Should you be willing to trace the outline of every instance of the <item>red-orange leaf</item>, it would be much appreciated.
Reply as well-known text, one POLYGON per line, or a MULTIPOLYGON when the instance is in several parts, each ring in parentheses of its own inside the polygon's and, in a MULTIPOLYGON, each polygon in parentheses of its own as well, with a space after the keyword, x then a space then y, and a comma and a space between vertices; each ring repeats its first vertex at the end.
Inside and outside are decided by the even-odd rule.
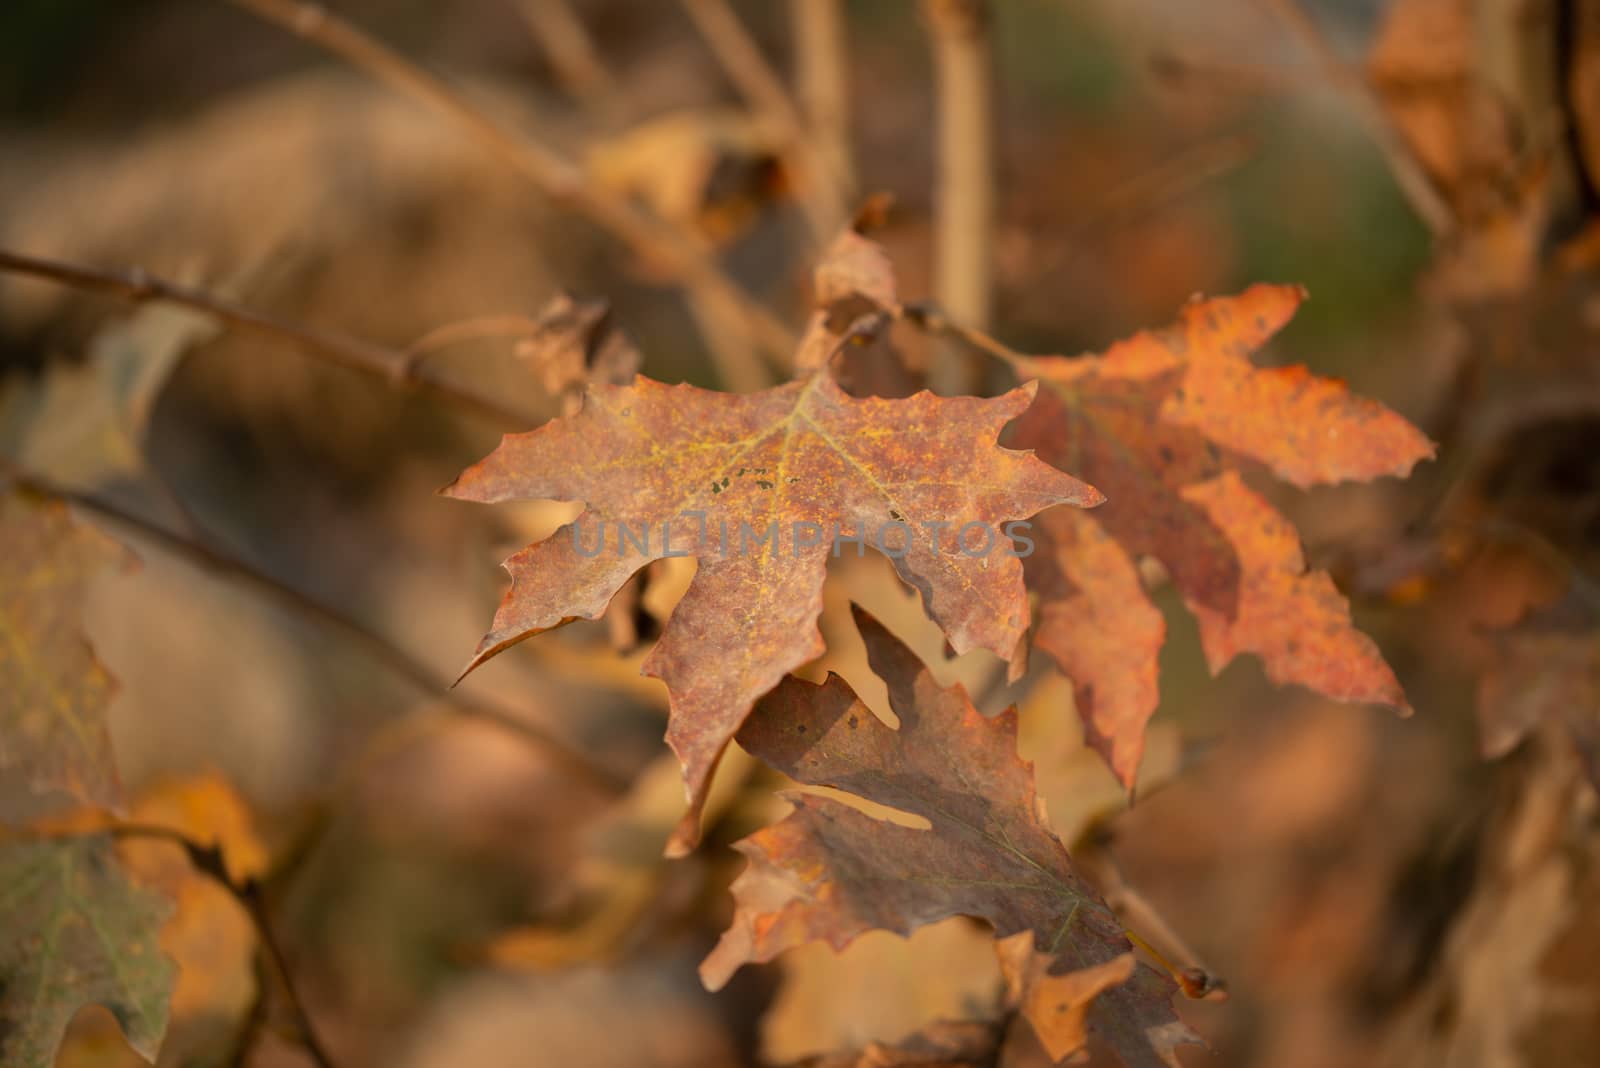
POLYGON ((793 814, 737 844, 750 863, 732 887, 738 907, 732 926, 700 969, 707 986, 718 989, 743 963, 769 960, 787 948, 817 939, 841 948, 866 930, 879 928, 901 933, 956 914, 983 918, 1001 939, 1028 931, 1049 964, 1027 983, 1084 971, 1083 982, 1056 983, 1054 990, 1023 997, 1024 1006, 1059 1005, 1062 989, 1070 985, 1088 1007, 1089 1030, 1105 1039, 1130 1066, 1166 1064, 1155 1042, 1168 1043, 1178 1024, 1168 1001, 1176 984, 1129 957, 1131 947, 1113 913, 1076 872, 1064 846, 1040 818, 1031 767, 1017 758, 1014 710, 988 720, 975 710, 960 687, 942 690, 915 654, 859 609, 857 618, 873 669, 885 681, 899 729, 884 725, 836 675, 820 686, 790 677, 759 705, 737 736, 743 747, 804 784, 829 786, 927 820, 928 830, 884 821, 829 797, 795 793, 793 814))
POLYGON ((1074 684, 1075 698, 1085 729, 1087 743, 1103 756, 1123 783, 1132 783, 1143 751, 1145 721, 1158 703, 1157 660, 1167 634, 1164 616, 1145 596, 1136 565, 1104 528, 1077 511, 1057 508, 1040 517, 1040 548, 1024 560, 1029 585, 1040 594, 1039 621, 1034 644, 1053 658, 1074 684))
POLYGON ((1029 566, 1030 584, 1044 595, 1039 643, 1072 679, 1089 739, 1130 787, 1143 749, 1143 728, 1156 706, 1157 656, 1162 636, 1122 554, 1102 545, 1096 531, 1108 533, 1127 555, 1157 558, 1200 621, 1209 664, 1218 672, 1239 652, 1255 652, 1274 681, 1296 683, 1338 699, 1408 707, 1397 682, 1371 642, 1352 628, 1347 605, 1326 574, 1308 573, 1292 526, 1236 479, 1240 461, 1257 461, 1298 486, 1405 474, 1433 452, 1428 440, 1398 415, 1300 367, 1256 369, 1248 355, 1287 322, 1305 294, 1298 287, 1257 285, 1239 296, 1190 304, 1172 328, 1139 334, 1098 356, 1016 358, 1017 373, 1041 381, 1040 399, 1017 427, 1016 442, 1105 489, 1111 500, 1091 517, 1045 522, 1046 543, 1029 566))
POLYGON ((1241 652, 1259 655, 1269 678, 1280 684, 1299 684, 1336 700, 1385 704, 1407 714, 1411 710, 1400 687, 1372 640, 1353 627, 1348 604, 1325 572, 1308 572, 1297 534, 1286 519, 1230 471, 1213 480, 1187 488, 1184 496, 1198 505, 1235 546, 1243 564, 1236 615, 1232 619, 1199 605, 1194 606, 1206 659, 1213 673, 1219 672, 1241 652))
POLYGON ((1031 384, 994 399, 936 397, 925 392, 899 400, 848 397, 825 371, 751 395, 731 395, 637 379, 632 386, 592 386, 579 413, 507 439, 445 492, 480 502, 535 498, 583 501, 587 509, 575 522, 505 562, 514 582, 469 668, 523 639, 578 617, 595 618, 628 578, 653 558, 690 554, 700 561, 697 574, 643 668, 668 686, 672 708, 667 738, 683 764, 691 808, 668 850, 682 852, 698 839, 698 813, 714 764, 754 702, 788 672, 823 651, 817 620, 827 559, 835 551, 865 551, 832 536, 858 534, 902 553, 894 562, 958 652, 987 647, 1020 668, 1019 646, 1029 623, 1022 568, 1003 526, 1059 503, 1098 504, 1098 492, 1029 455, 996 447, 999 431, 1032 402, 1031 384))

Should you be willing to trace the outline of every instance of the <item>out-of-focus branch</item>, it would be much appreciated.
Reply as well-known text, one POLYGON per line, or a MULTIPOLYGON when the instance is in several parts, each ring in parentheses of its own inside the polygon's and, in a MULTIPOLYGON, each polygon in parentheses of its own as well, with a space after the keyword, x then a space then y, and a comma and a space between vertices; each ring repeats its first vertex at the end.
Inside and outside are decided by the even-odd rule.
POLYGON ((1364 118, 1387 162, 1399 188, 1419 217, 1436 237, 1445 236, 1455 228, 1455 218, 1450 208, 1399 136, 1386 112, 1362 73, 1345 62, 1312 17, 1297 0, 1257 0, 1290 31, 1313 58, 1325 79, 1350 97, 1364 118))
POLYGON ((161 825, 108 820, 103 823, 98 821, 81 832, 46 832, 49 837, 78 837, 91 834, 106 834, 115 839, 144 839, 170 843, 182 848, 193 868, 208 877, 229 894, 245 912, 255 930, 262 954, 277 974, 290 1012, 300 1033, 300 1041, 307 1055, 318 1068, 337 1068, 318 1032, 297 987, 285 953, 274 931, 260 882, 254 878, 239 878, 230 873, 221 845, 202 842, 175 828, 161 825))
POLYGON ((845 18, 840 0, 790 0, 790 5, 798 95, 810 138, 846 204, 855 201, 857 188, 850 134, 849 68, 845 18))
POLYGON ((624 99, 612 76, 600 58, 589 33, 566 0, 518 0, 516 9, 546 57, 563 88, 595 116, 603 120, 614 120, 623 111, 624 99))
POLYGON ((446 83, 321 6, 301 0, 227 0, 236 5, 315 44, 399 92, 457 122, 491 152, 524 175, 547 196, 580 213, 642 255, 671 268, 685 285, 718 304, 738 311, 736 323, 753 347, 740 350, 739 362, 718 368, 730 390, 747 391, 762 388, 771 381, 766 368, 746 352, 765 351, 774 366, 786 368, 798 340, 789 328, 725 274, 704 241, 640 209, 635 203, 585 179, 579 167, 551 148, 524 135, 511 132, 467 100, 446 83))
MULTIPOLYGON (((973 329, 986 329, 992 316, 995 140, 993 125, 991 11, 987 0, 922 0, 922 8, 932 41, 937 84, 938 164, 935 295, 949 315, 973 329)), ((982 393, 983 367, 958 345, 938 345, 929 378, 934 390, 946 394, 982 393)))
POLYGON ((783 142, 784 162, 799 178, 801 200, 819 243, 828 240, 845 219, 844 201, 835 174, 809 137, 804 119, 784 83, 725 0, 679 0, 730 79, 754 109, 777 127, 783 142))
POLYGON ((230 578, 298 614, 329 626, 367 649, 377 662, 424 693, 445 702, 454 711, 499 726, 533 744, 606 793, 616 793, 622 786, 615 777, 564 741, 517 713, 469 700, 451 688, 450 681, 376 631, 272 575, 199 540, 180 535, 101 498, 47 481, 0 459, 0 478, 28 491, 61 500, 113 524, 121 526, 155 542, 196 567, 230 578))
POLYGON ((902 305, 901 319, 932 336, 964 346, 972 352, 986 355, 1014 367, 1026 356, 983 331, 952 320, 935 302, 913 302, 902 305))
POLYGON ((212 316, 228 327, 289 344, 318 359, 369 374, 398 387, 426 387, 448 399, 507 424, 527 426, 539 421, 531 415, 507 406, 501 401, 449 380, 419 363, 413 354, 336 333, 286 323, 196 290, 155 277, 137 268, 118 272, 76 265, 0 250, 0 270, 116 297, 135 303, 161 301, 181 305, 212 316))

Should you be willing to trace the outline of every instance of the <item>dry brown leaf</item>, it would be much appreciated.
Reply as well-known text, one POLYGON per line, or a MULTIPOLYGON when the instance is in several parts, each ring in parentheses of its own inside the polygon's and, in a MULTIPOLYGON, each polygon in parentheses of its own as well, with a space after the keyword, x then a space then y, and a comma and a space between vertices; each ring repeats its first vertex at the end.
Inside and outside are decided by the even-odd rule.
POLYGON ((857 612, 873 668, 886 684, 899 729, 884 725, 836 675, 820 686, 791 677, 760 704, 738 736, 741 746, 805 785, 835 788, 927 823, 926 829, 876 818, 832 797, 794 793, 795 812, 736 845, 750 863, 732 886, 738 908, 732 925, 700 969, 707 986, 719 989, 743 963, 769 960, 789 947, 818 939, 840 949, 868 929, 903 933, 952 915, 968 915, 989 921, 1000 939, 1028 931, 1048 961, 1045 974, 1079 978, 1056 983, 1024 1004, 1050 1011, 1044 1027, 1059 1053, 1064 1033, 1053 1021, 1066 985, 1088 1006, 1089 1027, 1130 1066, 1167 1065, 1173 1036, 1185 1031, 1168 1004, 1176 984, 1127 956, 1133 951, 1117 919, 1076 871, 1061 842, 1040 819, 1031 769, 1016 756, 1016 718, 1013 710, 987 720, 974 709, 961 688, 941 689, 921 661, 868 615, 857 612))

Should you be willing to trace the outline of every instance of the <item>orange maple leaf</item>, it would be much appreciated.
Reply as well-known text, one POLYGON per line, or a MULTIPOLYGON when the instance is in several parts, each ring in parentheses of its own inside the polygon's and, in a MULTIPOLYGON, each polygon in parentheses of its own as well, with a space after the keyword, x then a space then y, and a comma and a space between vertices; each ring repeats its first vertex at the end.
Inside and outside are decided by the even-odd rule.
POLYGON ((1001 429, 1032 403, 1032 384, 991 399, 937 397, 925 392, 904 399, 854 398, 840 390, 823 360, 818 368, 782 386, 749 395, 731 395, 639 378, 630 386, 591 385, 579 412, 527 433, 507 436, 493 454, 464 473, 445 493, 478 502, 538 498, 584 502, 586 510, 575 522, 505 561, 514 582, 467 670, 525 638, 577 618, 597 618, 627 578, 652 560, 671 555, 697 557, 699 570, 643 668, 666 683, 672 704, 667 739, 683 765, 690 807, 667 849, 678 856, 699 840, 699 813, 715 763, 756 699, 824 649, 818 626, 826 561, 841 551, 885 548, 959 653, 982 646, 1021 668, 1029 615, 1020 560, 1004 526, 1059 503, 1095 505, 1100 493, 1034 457, 995 445, 1001 429))
POLYGON ((1145 724, 1157 706, 1157 657, 1165 638, 1165 623, 1144 594, 1133 561, 1143 555, 1161 561, 1197 621, 1210 670, 1217 674, 1240 652, 1255 653, 1273 682, 1298 684, 1335 699, 1384 704, 1409 712, 1404 693, 1374 644, 1351 624, 1348 605, 1325 573, 1309 572, 1292 525, 1239 479, 1240 461, 1255 460, 1297 487, 1407 473, 1434 448, 1411 424, 1373 400, 1351 395, 1341 382, 1312 375, 1302 367, 1255 368, 1248 356, 1290 319, 1305 293, 1295 286, 1258 285, 1235 297, 1192 303, 1170 329, 1139 334, 1098 356, 1011 358, 1018 375, 1040 380, 1040 398, 1016 428, 1015 442, 1106 490, 1111 500, 1091 516, 1056 509, 1041 519, 1046 544, 1028 562, 1030 585, 1044 594, 1037 642, 1072 680, 1088 738, 1125 785, 1132 786, 1143 749, 1145 724))

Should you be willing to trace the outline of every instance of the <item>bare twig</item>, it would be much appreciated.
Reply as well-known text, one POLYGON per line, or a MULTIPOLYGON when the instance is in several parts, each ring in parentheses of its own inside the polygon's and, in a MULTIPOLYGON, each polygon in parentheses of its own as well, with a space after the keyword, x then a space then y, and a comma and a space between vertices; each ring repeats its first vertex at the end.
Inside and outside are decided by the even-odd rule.
POLYGON ((0 270, 116 297, 136 303, 160 301, 181 305, 209 314, 231 328, 280 341, 286 341, 310 356, 381 378, 393 386, 411 388, 424 386, 447 398, 504 423, 526 426, 538 421, 531 415, 506 406, 499 400, 444 378, 418 363, 412 354, 337 333, 289 324, 198 291, 152 276, 137 268, 118 272, 76 265, 0 250, 0 270))
POLYGON ((525 338, 538 332, 540 326, 534 318, 518 315, 500 315, 479 317, 448 323, 431 330, 408 345, 405 352, 413 358, 419 360, 432 353, 461 344, 490 339, 525 338))
POLYGON ((290 1011, 300 1032, 301 1044, 318 1068, 336 1068, 336 1064, 323 1043, 295 983, 286 955, 273 930, 260 883, 254 878, 238 879, 229 870, 220 844, 201 842, 176 828, 153 824, 115 821, 83 832, 72 832, 73 836, 106 833, 115 838, 143 838, 169 842, 182 847, 195 870, 204 874, 232 896, 249 917, 265 956, 277 973, 290 1011))
POLYGON ((679 0, 685 10, 731 80, 754 109, 777 127, 783 140, 783 154, 787 166, 798 175, 802 193, 801 199, 818 242, 829 240, 845 218, 844 201, 834 173, 808 137, 805 122, 784 83, 725 0, 679 0))
POLYGON ((17 486, 40 495, 57 498, 108 521, 127 527, 204 570, 228 576, 296 612, 337 630, 366 648, 380 664, 421 691, 440 700, 456 711, 496 725, 542 749, 606 793, 615 794, 623 788, 617 778, 563 740, 517 713, 470 700, 451 688, 450 681, 376 631, 264 571, 204 543, 177 534, 101 498, 64 487, 21 470, 0 459, 0 476, 17 486))
POLYGON ((1454 214, 1404 142, 1364 76, 1345 62, 1316 22, 1297 0, 1257 0, 1272 14, 1285 25, 1312 57, 1328 82, 1348 95, 1361 113, 1386 159, 1397 185, 1418 216, 1436 237, 1448 235, 1455 227, 1454 214))
POLYGON ((1221 1000, 1227 997, 1225 981, 1207 966, 1154 905, 1129 883, 1104 834, 1090 832, 1074 845, 1072 854, 1080 869, 1096 884, 1105 900, 1122 922, 1130 937, 1167 969, 1188 997, 1221 1000))
MULTIPOLYGON (((580 168, 550 147, 521 134, 511 132, 467 100, 449 85, 320 5, 299 0, 227 0, 327 50, 388 86, 462 125, 483 146, 527 178, 548 197, 579 212, 642 255, 671 268, 688 287, 739 313, 735 321, 753 347, 742 352, 765 351, 775 367, 786 367, 798 340, 792 331, 724 273, 704 241, 640 209, 635 203, 585 179, 580 168)), ((719 369, 730 389, 745 391, 762 388, 771 381, 767 370, 751 356, 719 369)))
POLYGON ((623 97, 616 83, 600 58, 589 33, 566 0, 518 0, 516 9, 540 46, 563 87, 595 116, 608 121, 616 119, 623 112, 623 97))
POLYGON ((981 330, 951 320, 940 307, 930 302, 912 302, 902 306, 902 319, 931 335, 956 341, 974 350, 1014 367, 1027 358, 1025 354, 1013 349, 981 330))
POLYGON ((1181 150, 1121 182, 1095 204, 1076 222, 1075 229, 1079 234, 1122 220, 1144 217, 1199 186, 1228 174, 1250 160, 1258 148, 1254 138, 1244 134, 1230 133, 1181 150))
POLYGON ((790 5, 798 95, 811 142, 829 170, 842 199, 848 204, 856 199, 856 181, 850 134, 849 68, 845 18, 840 0, 790 0, 790 5))
MULTIPOLYGON (((994 182, 995 150, 992 107, 992 60, 989 23, 991 12, 987 0, 923 0, 923 11, 932 38, 937 85, 938 175, 935 296, 954 318, 978 330, 988 327, 991 313, 993 277, 994 182)), ((947 394, 981 393, 983 368, 958 346, 941 345, 928 375, 934 390, 947 394)))

